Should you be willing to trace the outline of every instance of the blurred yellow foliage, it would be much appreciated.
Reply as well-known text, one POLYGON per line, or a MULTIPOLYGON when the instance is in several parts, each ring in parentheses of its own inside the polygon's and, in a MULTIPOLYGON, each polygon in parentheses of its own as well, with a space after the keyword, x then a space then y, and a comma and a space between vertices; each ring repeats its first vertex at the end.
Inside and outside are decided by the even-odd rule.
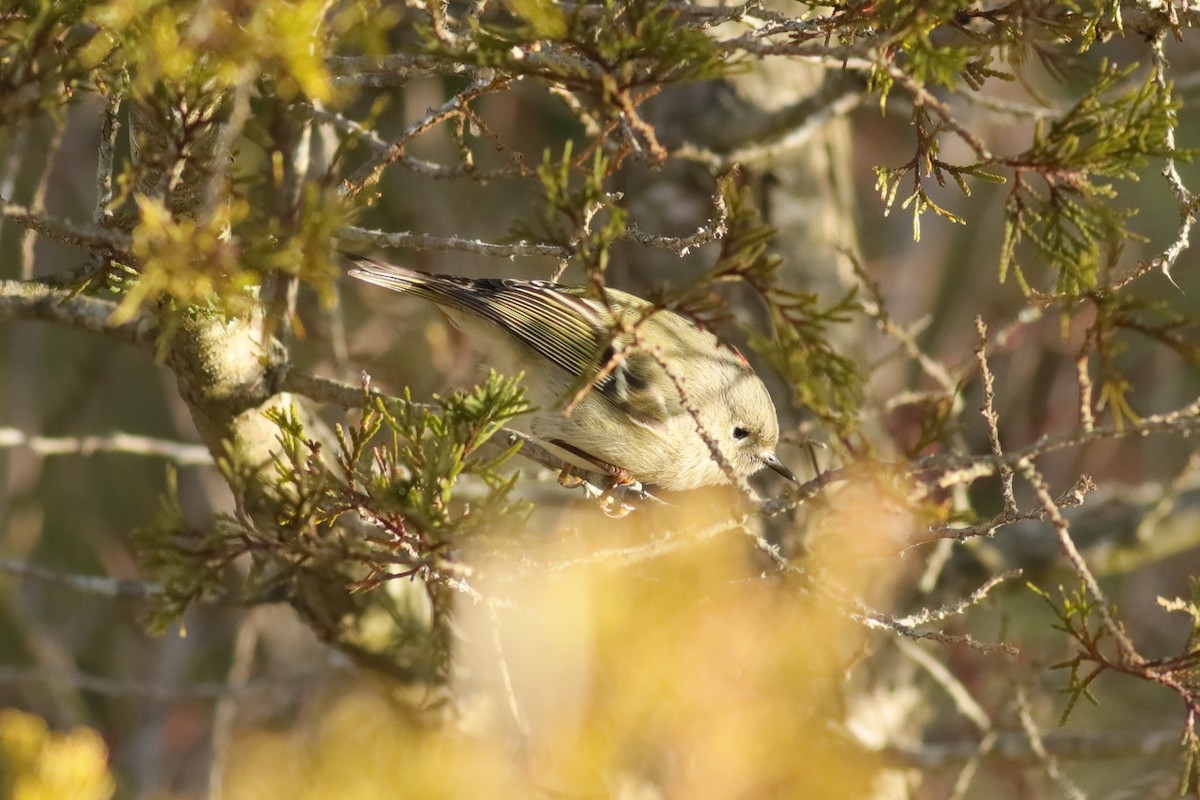
POLYGON ((194 83, 207 91, 222 91, 259 76, 271 78, 275 91, 287 99, 300 95, 322 102, 329 100, 333 89, 323 60, 326 40, 317 36, 327 5, 323 0, 298 0, 255 3, 223 2, 167 2, 163 0, 107 0, 88 9, 88 20, 100 28, 96 36, 85 46, 84 62, 95 66, 115 57, 128 69, 136 97, 148 96, 166 84, 194 83))
POLYGON ((217 295, 223 300, 227 309, 244 312, 253 307, 252 299, 245 291, 257 284, 260 276, 240 270, 238 244, 227 237, 227 228, 248 213, 245 202, 222 204, 206 220, 174 219, 161 199, 136 195, 140 219, 133 233, 132 251, 141 264, 141 276, 130 285, 121 304, 113 315, 113 324, 126 322, 133 318, 141 305, 149 300, 168 294, 179 304, 205 306, 217 295))
POLYGON ((290 800, 367 800, 371 798, 419 798, 423 800, 521 797, 519 775, 508 753, 491 743, 456 732, 453 728, 418 720, 400 710, 382 690, 364 687, 347 695, 313 719, 289 732, 257 732, 241 735, 233 746, 224 791, 224 800, 265 800, 284 797, 290 800))
POLYGON ((62 733, 52 733, 43 719, 35 715, 11 709, 0 711, 0 800, 108 800, 115 792, 115 784, 107 768, 107 750, 100 736, 92 729, 81 727, 62 733))
MULTIPOLYGON (((687 510, 674 506, 665 515, 640 511, 621 521, 597 519, 592 511, 539 521, 563 535, 543 540, 538 553, 492 554, 476 562, 474 585, 489 600, 475 603, 465 596, 456 611, 455 719, 417 722, 388 703, 383 693, 358 690, 291 734, 251 733, 236 745, 225 796, 231 800, 265 797, 587 797, 725 799, 741 798, 849 798, 870 796, 881 766, 846 734, 841 690, 866 631, 826 597, 807 589, 801 574, 764 569, 741 529, 687 518, 687 510)), ((886 514, 862 492, 848 490, 846 510, 826 516, 821 527, 841 530, 813 543, 827 576, 839 564, 848 565, 836 582, 853 592, 886 585, 878 571, 891 562, 851 555, 875 531, 887 536, 886 514)))

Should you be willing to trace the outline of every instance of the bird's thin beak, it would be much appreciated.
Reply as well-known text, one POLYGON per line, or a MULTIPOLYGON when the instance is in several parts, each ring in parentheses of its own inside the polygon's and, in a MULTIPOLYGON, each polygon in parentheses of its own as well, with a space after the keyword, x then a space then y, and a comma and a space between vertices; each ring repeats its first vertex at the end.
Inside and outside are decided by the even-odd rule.
POLYGON ((790 469, 782 463, 774 453, 769 453, 763 458, 765 465, 783 477, 794 483, 799 483, 799 481, 790 469))

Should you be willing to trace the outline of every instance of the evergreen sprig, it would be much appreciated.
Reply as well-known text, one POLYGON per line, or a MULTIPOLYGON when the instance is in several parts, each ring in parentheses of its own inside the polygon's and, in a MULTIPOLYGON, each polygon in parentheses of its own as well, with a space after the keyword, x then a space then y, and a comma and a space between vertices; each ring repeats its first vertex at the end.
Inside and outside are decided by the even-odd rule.
POLYGON ((223 591, 225 576, 224 567, 241 552, 236 535, 225 526, 218 523, 205 530, 195 528, 186 523, 179 497, 177 472, 168 468, 165 491, 160 498, 158 510, 152 520, 130 532, 130 541, 140 572, 160 587, 147 604, 143 613, 143 622, 151 633, 162 634, 181 619, 187 608, 195 602, 219 596, 223 591))
POLYGON ((1106 255, 1126 241, 1142 238, 1125 224, 1137 211, 1116 205, 1115 180, 1136 180, 1150 157, 1189 158, 1192 153, 1167 147, 1167 132, 1173 128, 1178 104, 1163 93, 1151 75, 1133 89, 1110 94, 1129 78, 1136 67, 1120 68, 1107 62, 1101 66, 1098 78, 1066 113, 1047 124, 1038 124, 1030 148, 1005 162, 1014 170, 1014 181, 1006 202, 1004 236, 1000 257, 1001 281, 1013 267, 1022 285, 1028 287, 1018 257, 1018 243, 1028 240, 1057 276, 1055 291, 1064 294, 1077 294, 1095 286, 1106 255), (1040 178, 1041 188, 1030 180, 1040 178))
MULTIPOLYGON (((517 479, 500 468, 520 448, 516 446, 486 453, 481 450, 509 419, 528 410, 519 379, 492 375, 477 388, 437 398, 434 407, 415 404, 408 397, 370 407, 356 425, 337 426, 332 454, 308 432, 295 409, 283 408, 267 412, 279 435, 266 492, 233 514, 220 516, 210 531, 194 531, 185 526, 172 479, 158 516, 134 534, 136 549, 147 576, 163 585, 162 597, 153 604, 148 622, 152 631, 162 632, 194 602, 217 593, 227 578, 225 566, 249 553, 252 568, 237 595, 243 600, 287 599, 325 627, 328 635, 362 644, 357 623, 372 605, 400 602, 386 593, 362 592, 349 599, 347 587, 370 588, 387 579, 420 577, 435 585, 453 559, 453 551, 478 533, 525 514, 528 504, 510 495, 517 479), (464 501, 457 492, 468 476, 481 488, 464 501), (342 617, 347 602, 358 609, 352 616, 342 617)), ((260 469, 231 458, 220 465, 231 486, 245 491, 261 484, 260 469)))
POLYGON ((557 245, 572 253, 597 288, 602 285, 612 246, 627 230, 628 212, 619 202, 619 196, 607 191, 604 183, 615 167, 602 150, 595 149, 581 158, 573 157, 574 141, 569 139, 564 146, 562 158, 556 158, 547 150, 537 171, 544 194, 544 200, 534 221, 517 220, 510 228, 509 239, 515 241, 533 239, 557 245))
POLYGON ((567 10, 554 3, 522 0, 507 4, 513 19, 472 23, 473 29, 465 49, 444 53, 460 61, 502 69, 512 74, 538 77, 580 91, 586 91, 602 102, 612 102, 622 93, 634 89, 717 77, 727 70, 725 59, 712 38, 695 26, 681 23, 680 15, 664 0, 605 0, 599 3, 579 3, 567 10), (542 57, 538 54, 543 45, 553 46, 553 56, 542 57))
MULTIPOLYGON (((1027 584, 1028 588, 1044 601, 1058 621, 1053 627, 1065 634, 1079 646, 1081 652, 1069 659, 1051 665, 1050 669, 1067 671, 1067 684, 1062 690, 1067 696, 1067 701, 1060 716, 1060 725, 1065 723, 1081 699, 1085 699, 1094 705, 1100 704, 1091 690, 1092 682, 1108 669, 1106 660, 1100 657, 1100 645, 1110 637, 1110 630, 1101 620, 1094 600, 1084 585, 1068 593, 1060 587, 1059 599, 1052 598, 1050 594, 1031 584, 1027 584)), ((1115 612, 1115 607, 1109 607, 1110 614, 1115 612)))

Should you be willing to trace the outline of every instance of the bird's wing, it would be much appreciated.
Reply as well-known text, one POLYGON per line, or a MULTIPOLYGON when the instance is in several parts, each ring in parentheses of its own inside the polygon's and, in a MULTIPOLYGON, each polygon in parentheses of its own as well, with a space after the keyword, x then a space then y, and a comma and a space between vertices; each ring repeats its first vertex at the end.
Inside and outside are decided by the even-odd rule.
MULTIPOLYGON (((516 339, 573 376, 594 376, 613 356, 613 350, 627 347, 629 336, 612 337, 614 319, 632 304, 650 309, 649 303, 622 293, 610 292, 611 309, 586 295, 582 289, 547 282, 500 279, 477 279, 427 274, 353 256, 358 266, 350 271, 353 276, 394 290, 411 292, 441 305, 464 310, 489 320, 511 333, 516 339)), ((592 383, 601 396, 647 426, 656 427, 669 417, 669 405, 660 390, 667 378, 658 362, 647 353, 634 350, 622 358, 615 369, 592 383)))
MULTIPOLYGON (((599 372, 614 356, 614 350, 629 347, 629 335, 613 335, 613 321, 623 308, 610 309, 597 301, 550 282, 480 279, 471 281, 471 291, 457 293, 458 305, 496 322, 509 331, 520 341, 580 380, 579 385, 599 372)), ((662 367, 648 354, 634 349, 622 358, 614 369, 592 382, 596 391, 605 399, 645 425, 656 428, 670 416, 668 406, 660 390, 663 385, 662 367)))

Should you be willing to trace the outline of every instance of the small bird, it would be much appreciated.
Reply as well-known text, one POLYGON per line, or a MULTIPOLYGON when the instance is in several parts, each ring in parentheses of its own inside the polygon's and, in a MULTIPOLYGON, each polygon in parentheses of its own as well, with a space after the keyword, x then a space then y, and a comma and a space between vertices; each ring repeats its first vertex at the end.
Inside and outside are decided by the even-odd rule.
POLYGON ((490 347, 494 368, 503 375, 523 372, 527 398, 538 407, 527 424, 530 433, 564 461, 588 471, 606 471, 617 484, 637 481, 675 492, 729 483, 768 467, 794 483, 797 478, 775 455, 780 432, 775 408, 767 389, 743 355, 685 317, 627 293, 606 287, 602 301, 589 295, 587 289, 543 281, 467 278, 429 274, 348 254, 356 264, 348 273, 363 281, 430 300, 472 339, 490 347), (714 457, 713 446, 721 453, 725 467, 714 457))

